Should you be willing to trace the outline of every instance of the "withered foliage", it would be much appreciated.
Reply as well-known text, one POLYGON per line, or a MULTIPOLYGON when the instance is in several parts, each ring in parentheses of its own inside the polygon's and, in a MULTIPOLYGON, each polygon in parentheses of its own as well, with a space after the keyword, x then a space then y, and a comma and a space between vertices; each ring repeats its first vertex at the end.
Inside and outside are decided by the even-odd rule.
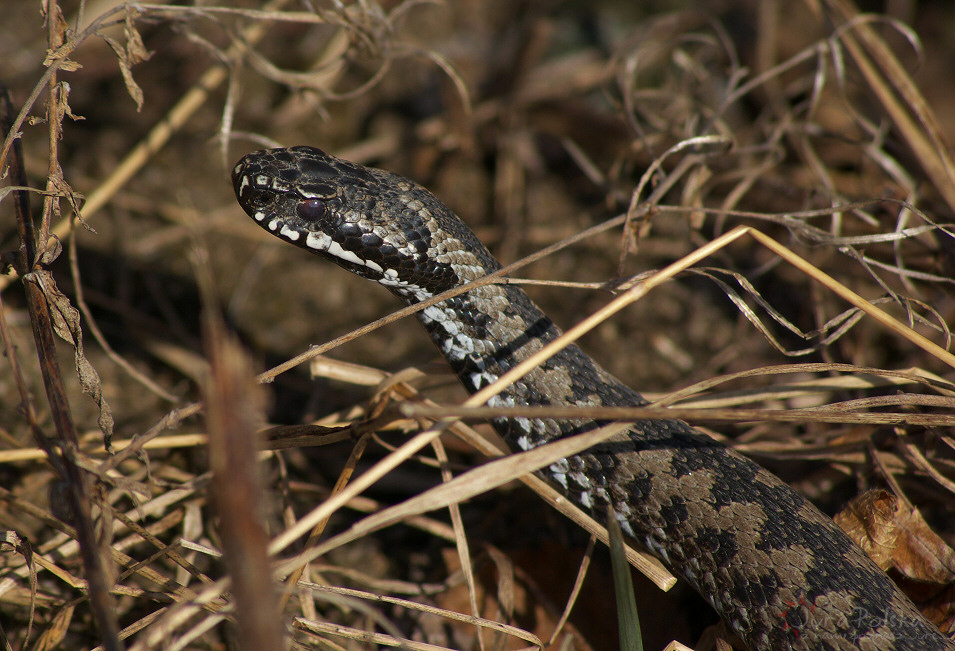
MULTIPOLYGON (((504 263, 526 263, 512 274, 563 327, 575 324, 643 281, 655 287, 621 312, 600 319, 579 343, 612 371, 656 402, 648 409, 601 415, 622 419, 669 413, 705 427, 778 473, 832 514, 860 494, 838 519, 945 631, 951 629, 955 392, 950 326, 955 322, 955 165, 952 158, 951 45, 939 28, 954 19, 947 3, 918 3, 915 15, 863 14, 850 1, 630 3, 373 0, 195 6, 93 2, 72 6, 14 0, 0 22, 1 82, 9 88, 2 145, 0 323, 4 355, 0 379, 0 632, 11 649, 432 648, 615 648, 616 630, 606 552, 545 502, 569 511, 521 466, 502 461, 450 482, 496 451, 483 422, 495 411, 462 408, 463 396, 412 319, 377 319, 398 309, 390 295, 270 238, 247 219, 233 199, 228 171, 241 154, 265 146, 307 144, 410 176, 429 187, 477 231, 504 263), (439 436, 428 428, 445 418, 462 417, 439 436)), ((702 602, 664 595, 648 583, 636 589, 648 649, 676 639, 703 649, 722 633, 701 623, 702 602)), ((604 537, 601 524, 569 512, 586 529, 604 537)))

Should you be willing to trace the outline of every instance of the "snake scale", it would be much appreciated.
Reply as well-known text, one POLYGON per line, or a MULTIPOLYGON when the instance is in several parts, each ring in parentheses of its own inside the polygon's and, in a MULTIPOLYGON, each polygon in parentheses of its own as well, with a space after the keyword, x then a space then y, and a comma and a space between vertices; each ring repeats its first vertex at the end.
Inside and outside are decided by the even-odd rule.
MULTIPOLYGON (((685 578, 713 606, 750 649, 870 649, 926 651, 955 648, 951 641, 929 623, 886 575, 830 519, 768 471, 678 420, 641 420, 625 434, 540 471, 575 503, 601 516, 610 505, 625 533, 685 578)), ((235 193, 244 211, 275 236, 333 261, 346 269, 384 286, 409 305, 502 268, 468 227, 428 190, 401 176, 339 159, 311 146, 256 151, 242 158, 231 172, 235 193)), ((468 391, 476 392, 561 333, 517 286, 492 283, 426 308, 417 315, 468 391)), ((490 401, 489 405, 627 406, 645 404, 643 397, 611 376, 575 346, 570 346, 490 401)), ((494 426, 512 447, 525 450, 601 425, 593 420, 495 419, 494 426)))

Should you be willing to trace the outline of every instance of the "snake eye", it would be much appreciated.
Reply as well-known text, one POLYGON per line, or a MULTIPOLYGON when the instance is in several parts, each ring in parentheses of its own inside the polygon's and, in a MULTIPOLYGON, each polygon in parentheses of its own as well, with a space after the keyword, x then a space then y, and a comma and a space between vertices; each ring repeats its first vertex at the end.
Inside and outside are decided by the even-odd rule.
POLYGON ((296 213, 298 217, 307 222, 316 222, 324 218, 327 212, 326 207, 323 201, 319 199, 306 199, 298 202, 296 206, 296 213))

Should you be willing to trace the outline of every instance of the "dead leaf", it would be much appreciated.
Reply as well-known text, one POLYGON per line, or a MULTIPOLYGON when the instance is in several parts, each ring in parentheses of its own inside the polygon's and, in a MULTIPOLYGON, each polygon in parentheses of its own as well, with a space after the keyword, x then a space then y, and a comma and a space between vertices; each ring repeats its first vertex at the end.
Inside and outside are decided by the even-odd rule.
POLYGON ((902 579, 898 582, 909 597, 919 605, 924 614, 944 631, 950 630, 955 622, 955 551, 929 527, 917 509, 908 509, 904 502, 885 490, 870 490, 854 500, 833 519, 885 571, 891 570, 902 579))
POLYGON ((834 517, 835 522, 871 557, 884 572, 893 566, 893 556, 899 533, 895 518, 898 507, 898 498, 883 490, 871 490, 857 497, 834 517))
POLYGON ((99 34, 107 43, 116 54, 127 91, 137 105, 137 111, 141 110, 144 100, 143 92, 134 79, 132 73, 132 67, 138 63, 148 60, 152 54, 145 47, 141 36, 135 27, 134 20, 140 13, 131 7, 126 8, 124 34, 126 41, 125 46, 114 39, 103 34, 99 34))
POLYGON ((46 5, 41 12, 46 22, 54 27, 48 31, 50 48, 47 49, 46 55, 43 65, 50 66, 55 62, 59 64, 59 69, 65 71, 75 71, 83 66, 67 58, 75 49, 77 44, 59 6, 52 4, 53 14, 48 13, 46 5))
POLYGON ((886 490, 872 490, 856 498, 834 519, 876 562, 883 570, 894 569, 908 579, 939 584, 951 583, 955 577, 955 551, 931 529, 916 509, 907 509, 903 502, 886 490))
POLYGON ((111 440, 114 422, 111 414, 111 410, 102 392, 102 386, 98 373, 85 356, 79 312, 71 304, 68 298, 57 287, 50 272, 45 270, 38 270, 24 276, 24 281, 37 283, 43 293, 49 306, 55 332, 62 339, 73 345, 75 353, 74 357, 76 370, 83 392, 92 397, 99 407, 98 424, 104 435, 104 443, 107 451, 111 451, 111 440))

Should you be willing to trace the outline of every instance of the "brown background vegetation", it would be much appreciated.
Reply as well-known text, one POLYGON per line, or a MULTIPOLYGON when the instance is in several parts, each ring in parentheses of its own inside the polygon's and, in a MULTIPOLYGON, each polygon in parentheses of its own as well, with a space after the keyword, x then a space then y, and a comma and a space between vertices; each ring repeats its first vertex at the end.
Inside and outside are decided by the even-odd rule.
MULTIPOLYGON (((86 352, 111 407, 117 448, 148 433, 165 441, 105 472, 97 404, 82 394, 69 346, 57 349, 85 465, 99 480, 91 488, 101 553, 110 543, 129 557, 108 562, 119 577, 112 598, 119 626, 137 628, 125 645, 161 649, 202 621, 202 612, 177 629, 164 610, 227 569, 208 549, 224 546, 205 480, 210 461, 203 442, 207 419, 177 411, 202 399, 213 338, 232 332, 241 344, 219 352, 225 360, 247 354, 256 373, 397 309, 387 292, 276 240, 252 223, 234 201, 228 172, 240 155, 265 146, 305 144, 412 177, 443 199, 506 264, 638 206, 644 210, 630 228, 607 230, 523 268, 520 277, 589 284, 529 287, 529 292, 560 325, 569 326, 604 304, 625 279, 665 266, 739 224, 754 226, 814 265, 818 273, 797 270, 748 237, 714 254, 704 263, 752 309, 752 319, 708 276, 684 273, 585 337, 580 344, 619 377, 652 397, 721 375, 786 363, 833 363, 935 375, 940 381, 891 385, 882 376, 817 366, 782 375, 763 374, 717 386, 720 397, 751 390, 756 397, 721 405, 786 410, 865 399, 851 413, 951 414, 948 363, 866 316, 842 332, 836 318, 851 307, 812 278, 823 271, 901 320, 944 348, 955 316, 951 280, 955 254, 951 231, 955 186, 944 141, 954 135, 955 11, 945 2, 874 2, 854 9, 842 2, 561 2, 449 0, 443 4, 385 2, 285 7, 292 17, 154 5, 123 13, 102 3, 63 4, 56 79, 68 85, 68 110, 54 153, 66 187, 89 201, 51 268, 57 285, 83 313, 86 352), (880 76, 866 76, 847 41, 865 30, 887 48, 866 51, 880 76), (925 95, 925 107, 902 103, 909 129, 886 102, 906 81, 925 95), (171 134, 137 165, 127 160, 137 144, 171 121, 171 134), (151 542, 122 526, 104 534, 120 513, 154 528, 151 542), (179 124, 174 107, 203 83, 207 93, 179 124), (223 317, 202 343, 201 314, 223 317), (889 52, 901 63, 902 78, 887 76, 889 52), (664 152, 697 136, 709 140, 666 156, 664 152), (644 202, 655 188, 672 184, 649 210, 644 202), (654 163, 660 167, 638 196, 640 179, 654 163), (99 34, 83 30, 105 15, 99 34), (128 571, 138 561, 156 574, 128 571), (143 510, 165 495, 169 506, 143 510)), ((97 632, 83 591, 35 559, 84 577, 77 553, 62 547, 65 487, 37 447, 20 389, 29 391, 39 429, 55 437, 21 283, 3 280, 4 327, 23 370, 0 369, 0 488, 0 529, 11 532, 2 565, 0 623, 13 648, 117 648, 97 632)), ((832 512, 869 487, 903 490, 941 534, 951 540, 952 425, 865 423, 848 416, 841 423, 702 420, 832 512)), ((547 637, 570 592, 587 537, 525 490, 512 485, 465 505, 465 529, 480 570, 479 614, 547 637)), ((308 578, 470 613, 445 510, 424 524, 400 524, 342 547, 312 565, 308 578)), ((36 1, 6 2, 0 22, 0 72, 18 112, 37 86, 42 91, 19 129, 30 185, 44 189, 52 166, 43 72, 50 37, 36 1)), ((284 613, 298 645, 330 649, 303 621, 334 623, 451 648, 477 648, 473 628, 395 605, 314 600, 295 593, 284 613)), ((383 399, 367 382, 312 377, 305 364, 234 400, 265 405, 256 420, 285 425, 358 422, 383 399)), ((262 514, 272 537, 327 496, 352 448, 352 441, 314 448, 320 437, 264 458, 262 514)), ((426 372, 415 384, 436 401, 458 402, 464 396, 413 319, 404 319, 332 350, 330 357, 391 373, 415 366, 426 372)), ((694 645, 713 616, 693 595, 664 596, 641 583, 646 628, 651 649, 675 637, 694 645)), ((602 548, 572 620, 573 648, 611 648, 616 644, 614 611, 602 548)), ((374 485, 366 504, 339 511, 329 528, 341 531, 367 510, 410 497, 441 481, 432 465, 412 460, 374 485)), ((359 473, 405 439, 413 423, 402 419, 364 452, 359 473)), ((185 644, 189 648, 230 648, 238 642, 222 623, 185 644)), ((0 242, 5 253, 19 247, 10 195, 0 205, 0 242)), ((455 473, 479 462, 479 456, 448 438, 455 473)), ((942 622, 949 613, 945 596, 932 603, 942 622)), ((330 636, 345 648, 374 647, 330 636)), ((39 223, 43 197, 30 197, 39 223)))

